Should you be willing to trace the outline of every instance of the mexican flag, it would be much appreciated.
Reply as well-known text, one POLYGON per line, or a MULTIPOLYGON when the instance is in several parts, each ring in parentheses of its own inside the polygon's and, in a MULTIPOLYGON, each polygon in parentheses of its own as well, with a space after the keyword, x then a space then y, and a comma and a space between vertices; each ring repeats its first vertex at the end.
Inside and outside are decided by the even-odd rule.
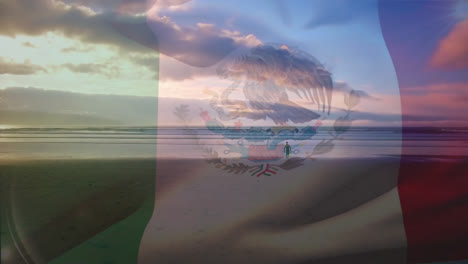
MULTIPOLYGON (((466 1, 394 1, 390 0, 289 2, 215 1, 160 1, 126 0, 109 15, 110 27, 120 35, 153 51, 159 57, 155 62, 155 94, 158 98, 158 142, 154 164, 137 160, 119 167, 123 176, 99 178, 98 174, 112 169, 112 164, 90 162, 81 167, 96 166, 95 174, 80 175, 80 169, 67 172, 72 180, 65 183, 55 179, 60 187, 55 195, 40 198, 43 206, 50 199, 70 200, 71 207, 64 209, 39 207, 53 215, 36 221, 43 223, 27 234, 14 233, 15 217, 2 217, 12 237, 11 242, 17 248, 4 263, 143 263, 459 263, 468 257, 468 164, 466 159, 468 134, 458 128, 467 125, 465 101, 467 85, 467 31, 466 1), (89 193, 76 193, 72 190, 93 187, 89 193), (139 5, 145 6, 137 14, 129 15, 139 5), (458 17, 448 22, 443 20, 452 15, 458 17), (450 139, 441 138, 450 130, 450 139)), ((4 173, 10 183, 16 180, 10 177, 19 167, 11 166, 4 173)), ((47 174, 49 168, 39 165, 33 168, 34 173, 47 174)), ((2 212, 15 211, 15 203, 2 212)))

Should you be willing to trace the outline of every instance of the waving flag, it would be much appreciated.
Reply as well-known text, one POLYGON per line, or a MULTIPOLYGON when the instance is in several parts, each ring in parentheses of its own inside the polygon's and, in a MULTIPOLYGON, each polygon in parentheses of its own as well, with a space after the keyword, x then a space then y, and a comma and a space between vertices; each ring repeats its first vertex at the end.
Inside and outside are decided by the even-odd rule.
MULTIPOLYGON (((153 159, 135 157, 118 161, 87 157, 86 163, 59 160, 54 164, 5 163, 2 174, 6 179, 2 217, 2 263, 413 263, 442 263, 468 259, 467 153, 468 125, 466 111, 468 64, 468 2, 461 0, 396 1, 390 0, 341 1, 173 1, 129 0, 119 1, 43 1, 0 2, 4 13, 0 34, 7 36, 44 34, 56 30, 68 38, 115 49, 107 65, 61 63, 63 68, 84 74, 102 75, 110 82, 119 74, 125 77, 125 88, 137 90, 148 84, 152 110, 149 119, 156 122, 157 128, 122 126, 96 129, 74 130, 72 138, 97 138, 96 145, 118 137, 128 148, 110 150, 136 155, 143 150, 135 145, 155 136, 156 146, 148 143, 153 159), (25 22, 6 16, 37 4, 38 14, 25 14, 25 22), (37 178, 51 181, 43 191, 37 191, 41 184, 37 178), (129 62, 146 70, 132 71, 129 62), (36 187, 24 187, 36 179, 36 187), (146 78, 150 72, 150 81, 135 80, 146 78), (57 178, 52 170, 61 171, 57 178)), ((54 67, 26 62, 20 66, 0 57, 0 74, 16 75, 20 72, 45 73, 54 67)), ((121 120, 139 119, 144 102, 118 97, 121 120)), ((106 106, 107 98, 88 104, 106 106)), ((87 112, 105 112, 101 108, 92 106, 87 112)), ((78 143, 72 155, 78 156, 81 150, 78 143)), ((101 51, 95 58, 105 57, 107 51, 101 51)), ((6 91, 0 95, 16 98, 6 91)), ((52 134, 67 133, 60 129, 52 134)))
POLYGON ((467 1, 429 1, 424 3, 381 1, 379 7, 382 30, 398 76, 401 96, 403 129, 402 152, 398 188, 407 240, 408 260, 414 263, 467 259, 468 246, 466 242, 467 230, 462 224, 467 217, 467 203, 463 201, 467 195, 464 187, 468 184, 466 160, 467 149, 462 147, 450 148, 442 144, 430 147, 428 154, 445 156, 442 160, 419 167, 413 165, 414 160, 424 156, 413 154, 413 141, 415 135, 424 131, 410 128, 419 124, 428 124, 433 130, 428 133, 440 133, 440 129, 452 132, 451 135, 465 141, 467 137, 466 131, 453 129, 449 127, 467 127, 467 116, 463 113, 467 107, 459 98, 466 95, 468 66, 467 61, 467 1))

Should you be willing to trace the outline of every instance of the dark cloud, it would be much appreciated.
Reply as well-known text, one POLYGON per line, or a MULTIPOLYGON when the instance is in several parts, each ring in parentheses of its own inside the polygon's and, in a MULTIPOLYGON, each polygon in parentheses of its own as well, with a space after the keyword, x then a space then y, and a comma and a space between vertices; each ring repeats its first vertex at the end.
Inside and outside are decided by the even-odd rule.
MULTIPOLYGON (((146 24, 145 19, 137 17, 128 17, 126 21, 121 21, 114 15, 110 13, 95 14, 91 14, 79 8, 68 8, 59 2, 54 2, 47 0, 21 0, 19 1, 9 1, 0 3, 0 34, 13 37, 19 34, 23 34, 35 36, 50 32, 57 32, 61 33, 67 37, 76 38, 89 43, 98 44, 107 44, 112 45, 123 50, 131 50, 139 52, 147 52, 147 49, 135 44, 135 42, 127 39, 113 29, 113 23, 137 23, 146 24)), ((154 36, 148 28, 142 27, 134 34, 148 34, 154 38, 154 36)))
POLYGON ((311 10, 312 16, 306 24, 304 28, 311 29, 326 25, 340 24, 347 23, 351 22, 364 15, 369 14, 372 9, 376 8, 377 0, 361 0, 357 1, 343 0, 318 0, 314 1, 310 1, 308 9, 311 10))
POLYGON ((255 12, 249 13, 246 12, 240 13, 223 7, 222 2, 217 6, 209 5, 203 5, 203 1, 199 4, 195 5, 188 11, 182 10, 164 9, 160 11, 160 16, 166 16, 177 22, 181 26, 189 26, 201 22, 214 24, 221 28, 234 29, 245 35, 252 34, 261 39, 281 39, 288 43, 292 43, 295 42, 286 35, 272 27, 257 16, 255 12))
POLYGON ((191 1, 189 0, 61 0, 69 5, 85 6, 94 10, 99 11, 117 10, 121 13, 133 14, 146 12, 148 9, 154 5, 157 5, 161 7, 165 7, 178 5, 191 1))
MULTIPOLYGON (((210 66, 218 62, 234 50, 240 47, 249 45, 249 42, 255 41, 255 37, 251 35, 245 36, 240 36, 234 32, 220 31, 213 26, 208 24, 199 24, 195 27, 188 27, 182 28, 170 20, 166 17, 152 17, 148 19, 148 24, 155 35, 159 36, 158 47, 160 52, 190 65, 200 67, 205 67, 210 66)), ((132 32, 127 30, 125 32, 132 32)))
MULTIPOLYGON (((144 67, 151 72, 154 73, 153 78, 156 79, 160 79, 160 72, 159 68, 160 63, 158 57, 156 56, 145 56, 134 54, 133 55, 129 55, 128 58, 131 62, 139 66, 143 66, 144 67)), ((176 74, 180 69, 174 72, 176 74)))
POLYGON ((85 6, 99 12, 111 10, 116 10, 120 7, 124 6, 130 9, 136 13, 145 11, 147 7, 146 0, 143 1, 139 0, 62 0, 66 3, 75 6, 85 6))
POLYGON ((63 68, 65 68, 72 72, 76 73, 89 74, 97 74, 105 76, 109 78, 117 77, 120 73, 119 69, 117 67, 104 64, 74 64, 66 63, 68 64, 63 64, 58 67, 63 68))
POLYGON ((108 10, 102 13, 91 13, 81 8, 75 7, 67 8, 63 3, 44 0, 21 0, 17 1, 9 1, 0 3, 0 35, 14 36, 18 34, 39 35, 49 32, 59 32, 70 38, 76 38, 88 43, 113 45, 123 53, 134 52, 147 53, 157 49, 162 53, 194 66, 203 67, 211 65, 217 62, 233 50, 241 46, 247 45, 254 37, 250 36, 240 36, 229 32, 201 26, 189 27, 180 27, 165 17, 155 17, 147 18, 143 16, 121 15, 115 10, 108 10))
POLYGON ((48 71, 44 68, 40 66, 31 63, 27 61, 23 63, 16 63, 12 61, 7 61, 0 57, 0 75, 2 74, 23 75, 28 75, 35 74, 41 72, 46 72, 48 71))
POLYGON ((216 71, 211 67, 196 67, 188 65, 170 57, 164 56, 160 56, 160 60, 157 56, 152 56, 133 54, 128 57, 130 61, 136 65, 145 67, 149 71, 154 73, 154 79, 162 81, 180 81, 192 79, 201 77, 206 76, 216 76, 216 71))

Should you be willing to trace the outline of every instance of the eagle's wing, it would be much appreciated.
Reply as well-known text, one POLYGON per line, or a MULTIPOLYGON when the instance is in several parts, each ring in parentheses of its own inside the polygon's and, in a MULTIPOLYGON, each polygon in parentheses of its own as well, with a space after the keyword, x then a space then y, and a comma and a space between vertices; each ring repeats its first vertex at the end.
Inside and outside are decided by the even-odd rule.
POLYGON ((299 58, 295 58, 291 60, 291 66, 285 79, 283 84, 287 90, 293 92, 301 98, 303 96, 310 101, 317 104, 318 106, 323 105, 323 110, 325 110, 325 104, 328 104, 329 110, 332 96, 333 84, 330 73, 321 65, 313 61, 299 58))

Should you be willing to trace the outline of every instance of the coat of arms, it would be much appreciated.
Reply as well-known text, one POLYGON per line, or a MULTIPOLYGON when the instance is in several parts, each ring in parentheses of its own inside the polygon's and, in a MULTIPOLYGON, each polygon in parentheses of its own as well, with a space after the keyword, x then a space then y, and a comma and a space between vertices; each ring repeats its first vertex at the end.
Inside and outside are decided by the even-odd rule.
MULTIPOLYGON (((237 174, 248 173, 253 176, 271 176, 282 170, 290 170, 303 165, 306 160, 331 151, 334 145, 334 140, 340 139, 340 135, 346 131, 351 124, 350 115, 352 108, 359 103, 359 94, 353 91, 345 94, 345 103, 348 108, 344 115, 335 120, 332 126, 322 127, 323 122, 329 118, 332 110, 333 83, 332 75, 317 59, 303 51, 285 46, 285 45, 259 45, 244 53, 225 60, 216 68, 219 78, 230 80, 231 84, 220 92, 206 90, 211 97, 208 109, 199 109, 199 116, 203 121, 210 136, 219 138, 214 147, 203 144, 201 137, 197 148, 201 150, 207 161, 226 171, 237 174), (271 126, 244 126, 242 120, 251 122, 268 120, 271 126), (320 129, 322 136, 316 140, 320 129)), ((174 112, 181 122, 186 123, 191 112, 188 105, 180 105, 174 112)))

